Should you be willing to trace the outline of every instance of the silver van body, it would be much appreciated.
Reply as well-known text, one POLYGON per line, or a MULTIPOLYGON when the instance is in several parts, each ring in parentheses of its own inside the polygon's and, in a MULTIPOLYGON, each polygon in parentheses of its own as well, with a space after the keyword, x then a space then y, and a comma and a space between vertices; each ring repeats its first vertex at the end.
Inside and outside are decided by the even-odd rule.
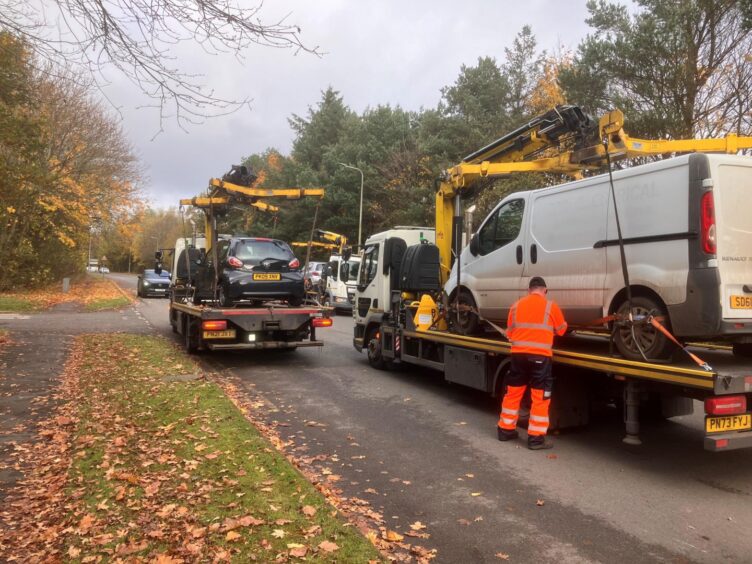
MULTIPOLYGON (((747 207, 752 199, 752 157, 731 155, 690 154, 614 172, 613 178, 631 285, 637 294, 659 300, 669 316, 673 333, 682 337, 715 339, 721 337, 741 343, 752 343, 752 214, 747 207)), ((618 310, 626 301, 614 211, 608 175, 602 175, 557 186, 508 195, 487 217, 476 232, 475 255, 469 245, 460 253, 461 286, 470 292, 482 316, 504 324, 511 304, 525 293, 531 276, 544 276, 551 296, 559 303, 570 325, 588 325, 618 310)), ((451 296, 455 292, 457 261, 444 290, 451 296)))

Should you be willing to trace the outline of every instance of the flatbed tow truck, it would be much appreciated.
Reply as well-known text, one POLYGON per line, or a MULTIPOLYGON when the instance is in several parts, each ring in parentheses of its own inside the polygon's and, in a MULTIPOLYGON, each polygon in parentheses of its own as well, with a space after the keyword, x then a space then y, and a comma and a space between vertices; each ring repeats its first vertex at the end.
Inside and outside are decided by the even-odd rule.
MULTIPOLYGON (((217 246, 217 218, 223 216, 231 206, 246 205, 265 211, 275 211, 279 209, 264 201, 269 198, 297 199, 305 197, 324 197, 323 188, 286 188, 270 189, 254 187, 255 177, 244 167, 233 167, 232 171, 222 179, 211 179, 207 196, 180 200, 181 206, 193 206, 203 210, 205 217, 205 232, 203 237, 181 238, 176 243, 172 260, 169 319, 173 332, 183 335, 186 352, 193 353, 203 350, 215 351, 226 350, 270 350, 292 351, 300 347, 321 347, 324 343, 316 338, 316 329, 332 326, 330 311, 315 303, 292 306, 280 301, 266 301, 258 305, 239 305, 235 307, 218 307, 218 300, 198 301, 195 297, 193 274, 196 261, 209 260, 218 265, 217 246)), ((157 262, 162 259, 161 253, 157 253, 157 262)), ((217 283, 215 270, 214 288, 217 283)))
MULTIPOLYGON (((594 134, 582 135, 593 124, 578 108, 570 106, 554 110, 467 157, 443 176, 436 192, 436 227, 398 227, 369 237, 364 246, 354 310, 354 347, 359 351, 366 350, 371 367, 384 370, 403 363, 439 370, 447 382, 465 385, 500 397, 504 390, 504 378, 510 364, 510 343, 502 338, 497 328, 488 327, 482 336, 467 336, 449 331, 447 319, 461 313, 463 305, 442 293, 454 258, 461 253, 463 228, 461 197, 480 188, 477 180, 530 171, 563 173, 577 177, 583 170, 599 168, 606 162, 620 158, 672 153, 679 151, 733 152, 752 146, 752 138, 730 137, 718 140, 671 140, 649 141, 630 138, 622 129, 623 115, 615 110, 601 119, 594 134), (437 252, 427 261, 407 260, 413 248, 431 246, 437 252)), ((625 359, 615 355, 609 334, 580 332, 555 340, 554 355, 556 386, 550 411, 551 430, 587 425, 592 407, 598 403, 622 406, 626 430, 625 443, 640 444, 640 416, 647 413, 665 418, 693 413, 694 400, 703 400, 706 414, 704 448, 713 452, 752 447, 752 360, 731 354, 730 347, 699 343, 684 349, 702 357, 706 366, 694 365, 687 354, 678 361, 663 362, 625 359)))

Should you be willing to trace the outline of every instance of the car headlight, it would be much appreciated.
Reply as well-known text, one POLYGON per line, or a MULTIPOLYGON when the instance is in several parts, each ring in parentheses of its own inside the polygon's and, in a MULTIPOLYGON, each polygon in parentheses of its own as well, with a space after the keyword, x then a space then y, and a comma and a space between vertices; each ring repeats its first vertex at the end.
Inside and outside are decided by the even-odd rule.
POLYGON ((144 280, 143 282, 143 286, 148 286, 151 284, 148 281, 144 280))

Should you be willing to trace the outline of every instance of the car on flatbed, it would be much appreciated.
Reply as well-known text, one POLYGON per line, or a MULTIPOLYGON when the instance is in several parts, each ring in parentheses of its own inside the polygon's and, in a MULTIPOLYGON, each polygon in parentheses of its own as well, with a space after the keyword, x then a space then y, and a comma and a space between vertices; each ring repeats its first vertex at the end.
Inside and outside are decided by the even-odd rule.
POLYGON ((252 306, 269 301, 280 300, 294 307, 301 305, 305 297, 304 278, 300 263, 287 243, 277 239, 254 237, 234 236, 229 238, 219 240, 217 246, 217 269, 213 263, 212 252, 200 263, 196 275, 196 302, 211 300, 216 298, 221 307, 230 307, 241 303, 252 306), (217 278, 217 290, 215 296, 214 287, 215 274, 217 278))

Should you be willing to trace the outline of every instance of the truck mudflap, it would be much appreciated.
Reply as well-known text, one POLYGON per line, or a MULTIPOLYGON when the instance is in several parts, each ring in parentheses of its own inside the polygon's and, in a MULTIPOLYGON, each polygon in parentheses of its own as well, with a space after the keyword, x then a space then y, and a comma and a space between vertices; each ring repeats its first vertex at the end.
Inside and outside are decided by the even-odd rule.
POLYGON ((752 431, 734 432, 718 434, 706 435, 704 441, 704 446, 705 450, 716 452, 723 451, 734 450, 752 447, 752 431))

